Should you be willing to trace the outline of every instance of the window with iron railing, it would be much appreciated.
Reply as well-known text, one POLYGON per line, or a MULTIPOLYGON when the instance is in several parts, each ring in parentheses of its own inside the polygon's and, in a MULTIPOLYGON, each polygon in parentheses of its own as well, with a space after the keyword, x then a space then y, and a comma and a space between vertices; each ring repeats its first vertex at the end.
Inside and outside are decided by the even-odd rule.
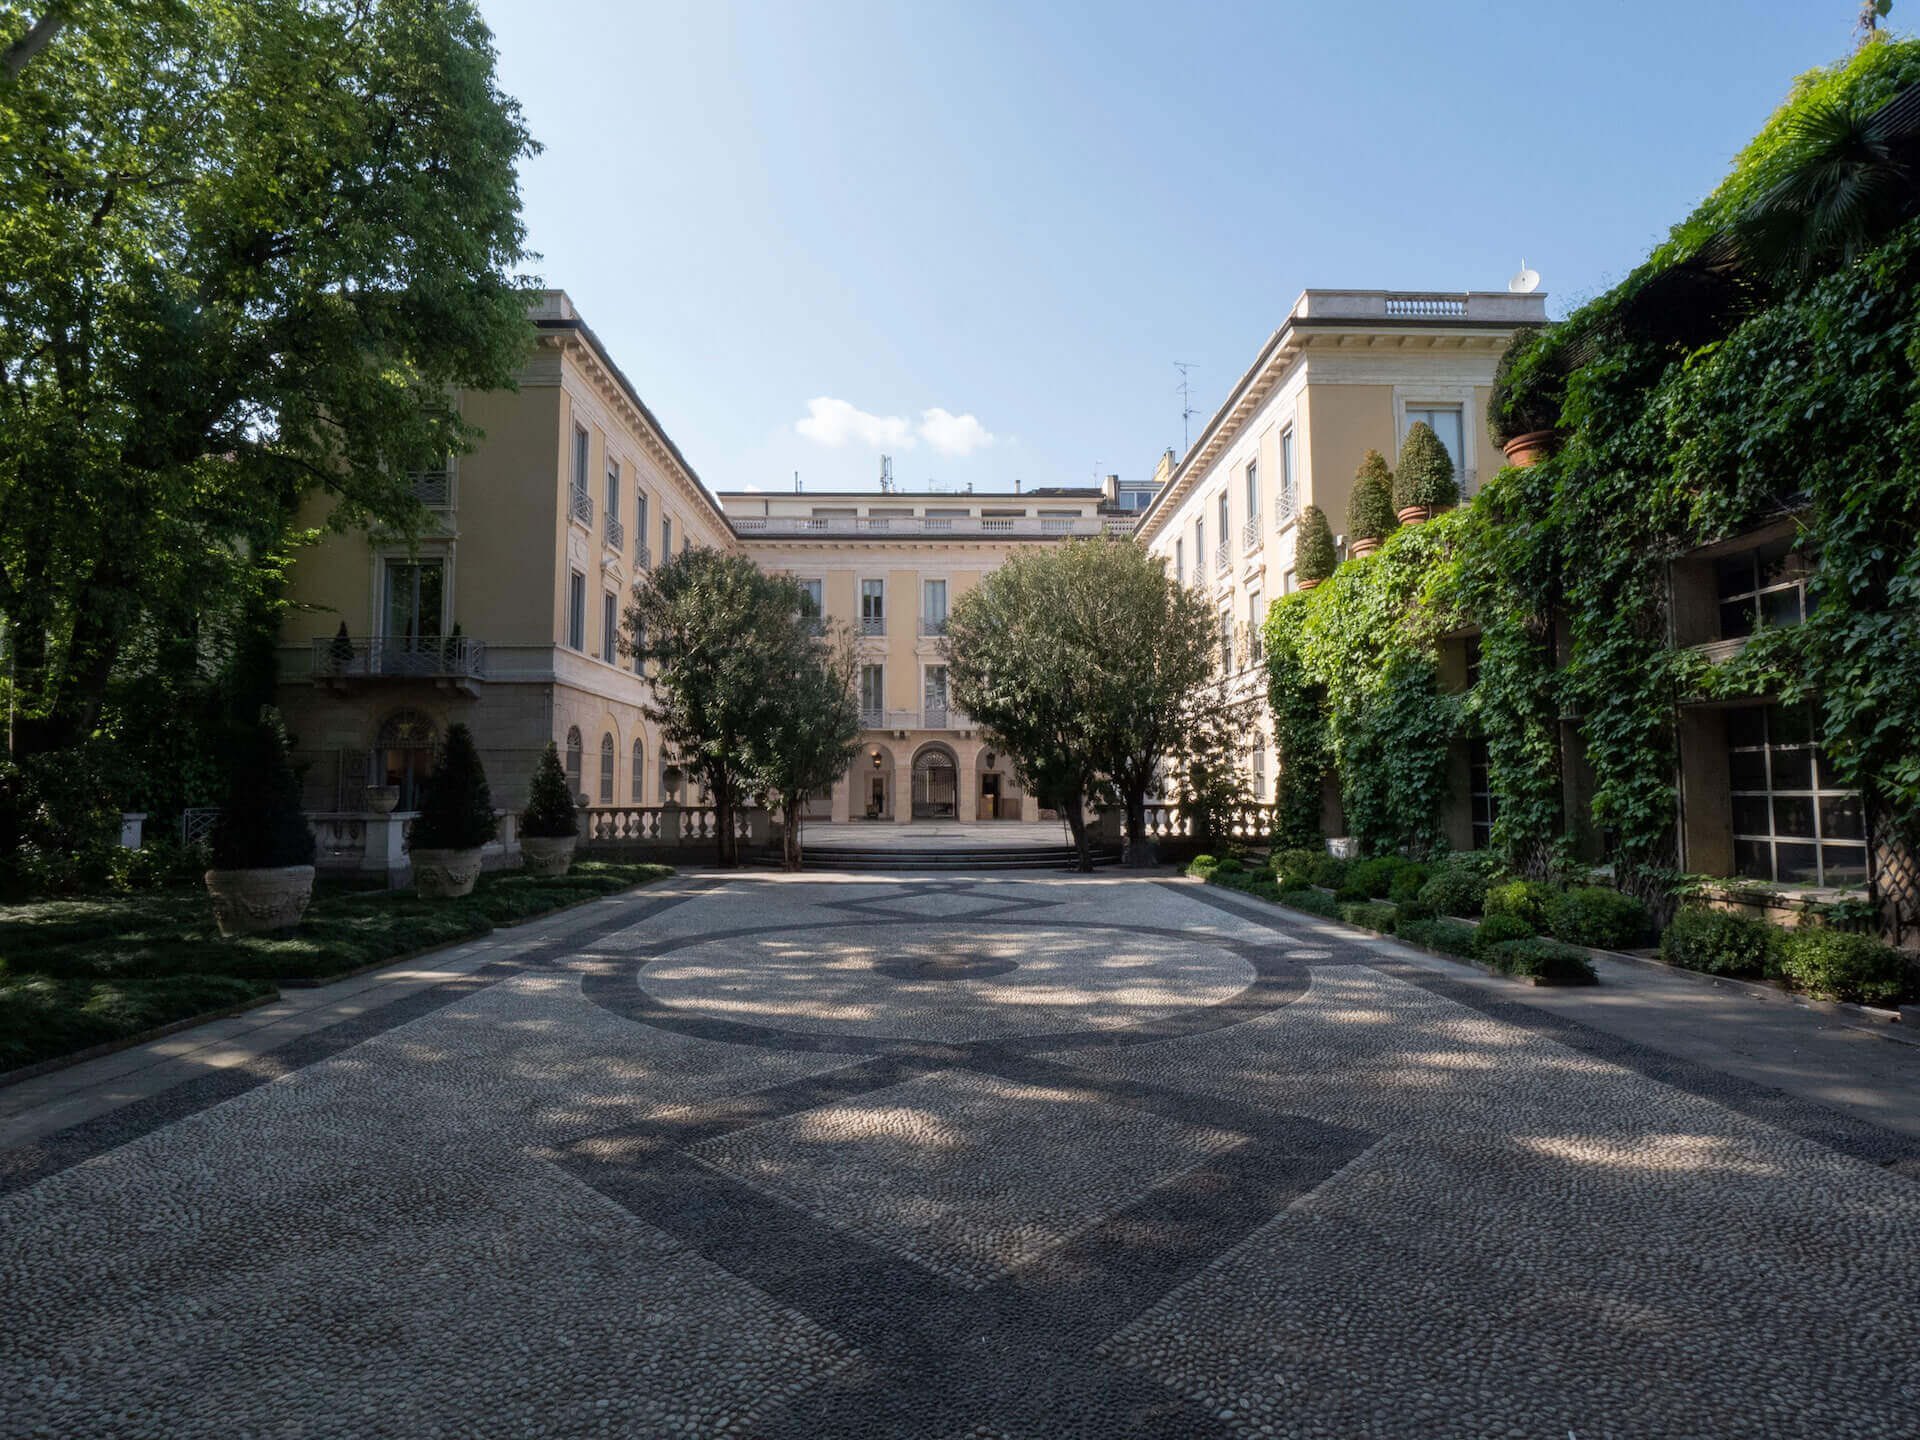
POLYGON ((1283 526, 1290 522, 1295 516, 1297 508, 1294 435, 1293 427, 1289 426, 1281 432, 1279 445, 1281 470, 1279 489, 1276 495, 1276 524, 1283 526))
POLYGON ((409 472, 409 487, 415 499, 428 508, 442 509, 451 507, 453 463, 450 455, 437 466, 409 472))
POLYGON ((876 579, 861 580, 859 627, 861 635, 876 636, 885 634, 885 581, 876 579))

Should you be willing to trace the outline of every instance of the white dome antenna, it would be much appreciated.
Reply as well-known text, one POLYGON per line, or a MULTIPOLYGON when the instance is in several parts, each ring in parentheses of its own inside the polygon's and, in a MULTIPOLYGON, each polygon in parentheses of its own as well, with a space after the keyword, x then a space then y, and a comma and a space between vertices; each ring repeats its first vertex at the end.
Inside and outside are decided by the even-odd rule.
POLYGON ((1537 271, 1528 267, 1523 257, 1521 264, 1521 269, 1509 280, 1507 288, 1512 294, 1532 294, 1539 288, 1541 277, 1537 271))

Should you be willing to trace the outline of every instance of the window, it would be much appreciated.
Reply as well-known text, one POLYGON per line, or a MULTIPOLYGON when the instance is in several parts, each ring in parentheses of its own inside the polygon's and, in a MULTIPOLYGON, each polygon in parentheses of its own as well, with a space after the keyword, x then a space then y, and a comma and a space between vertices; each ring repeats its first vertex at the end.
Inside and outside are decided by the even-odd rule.
POLYGON ((640 550, 640 563, 646 563, 646 550, 648 539, 649 509, 648 496, 643 492, 636 489, 635 514, 636 542, 640 550))
POLYGON ((643 804, 644 773, 644 741, 637 736, 631 746, 630 803, 636 805, 643 804))
POLYGON ((382 638, 396 643, 396 658, 422 648, 420 642, 438 639, 442 633, 445 592, 445 562, 437 559, 417 561, 388 560, 385 567, 385 628, 382 638))
POLYGON ((1791 549, 1791 541, 1781 541, 1760 550, 1719 560, 1715 567, 1721 638, 1747 637, 1760 627, 1797 625, 1805 621, 1807 568, 1805 558, 1791 549))
POLYGON ((603 629, 601 658, 605 663, 614 664, 617 659, 617 638, 618 632, 617 599, 613 592, 605 592, 603 596, 603 629))
POLYGON ((947 629, 948 613, 948 589, 946 579, 931 579, 923 582, 922 617, 922 633, 931 636, 944 635, 947 629))
POLYGON ((861 667, 861 700, 862 722, 867 728, 879 728, 883 722, 884 702, 884 667, 877 664, 868 664, 861 667))
POLYGON ((567 643, 570 648, 584 652, 585 648, 584 612, 585 598, 585 577, 580 571, 570 571, 567 619, 567 643))
POLYGON ((1466 480, 1464 457, 1462 411, 1459 405, 1408 405, 1406 412, 1406 421, 1409 431, 1415 423, 1425 423, 1435 432, 1453 463, 1456 477, 1464 493, 1466 480))
POLYGON ((1465 688, 1471 690, 1478 684, 1482 654, 1482 642, 1479 634, 1466 637, 1464 644, 1465 688))
POLYGON ((1264 743, 1256 746, 1252 753, 1252 789, 1253 799, 1258 802, 1264 802, 1267 797, 1267 779, 1266 752, 1264 743))
POLYGON ((617 461, 609 459, 606 468, 606 478, 605 507, 607 519, 617 524, 620 518, 620 510, 621 466, 617 461))
POLYGON ((1739 707, 1726 712, 1735 874, 1743 877, 1787 883, 1854 885, 1865 883, 1867 868, 1864 818, 1860 793, 1839 787, 1828 759, 1815 742, 1811 707, 1802 704, 1739 707))
POLYGON ((1263 592, 1256 588, 1250 592, 1248 600, 1249 652, 1249 665, 1259 665, 1264 657, 1264 644, 1262 632, 1263 614, 1263 592))
POLYGON ((924 673, 923 695, 925 714, 922 722, 929 727, 937 727, 946 724, 948 708, 948 671, 946 665, 928 665, 924 673))
POLYGON ((1196 581, 1204 580, 1206 572, 1205 517, 1196 518, 1194 532, 1196 557, 1195 562, 1195 575, 1196 581))
POLYGON ((1228 492, 1223 489, 1218 498, 1217 507, 1218 511, 1219 543, 1223 548, 1228 542, 1230 533, 1230 504, 1228 492))
POLYGON ((573 443, 571 484, 576 493, 585 494, 588 489, 589 436, 585 427, 575 424, 573 428, 573 443))
POLYGON ((1222 671, 1230 672, 1234 669, 1233 660, 1233 617, 1230 609, 1222 608, 1219 613, 1221 664, 1222 671))
POLYGON ((1260 512, 1258 469, 1256 461, 1248 461, 1245 472, 1246 515, 1250 521, 1256 520, 1260 512))
POLYGON ((1490 785, 1490 759, 1488 745, 1484 739, 1474 738, 1468 744, 1468 781, 1472 846, 1476 849, 1485 849, 1491 846, 1492 825, 1497 811, 1497 804, 1490 785))
POLYGON ((615 778, 616 744, 612 733, 605 733, 601 743, 599 789, 599 804, 611 805, 613 801, 615 778))
POLYGON ((570 727, 566 736, 566 769, 570 791, 577 800, 583 795, 583 742, 579 727, 570 727))
POLYGON ((885 612, 884 581, 877 579, 861 580, 860 609, 860 629, 862 634, 876 635, 885 634, 885 612))
POLYGON ((662 549, 661 557, 663 561, 671 558, 672 554, 673 526, 671 519, 663 516, 661 521, 662 549))
POLYGON ((1184 583, 1185 576, 1184 555, 1184 541, 1176 538, 1174 556, 1174 577, 1177 583, 1184 583))
POLYGON ((1279 522, 1284 523, 1295 515, 1297 503, 1293 426, 1288 426, 1280 435, 1280 462, 1281 466, 1280 493, 1277 501, 1279 522))
POLYGON ((820 617, 823 613, 823 583, 819 578, 798 581, 802 593, 801 606, 801 615, 811 617, 820 617))
POLYGON ((1282 595, 1293 594, 1297 590, 1296 572, 1290 568, 1283 572, 1282 579, 1282 595))

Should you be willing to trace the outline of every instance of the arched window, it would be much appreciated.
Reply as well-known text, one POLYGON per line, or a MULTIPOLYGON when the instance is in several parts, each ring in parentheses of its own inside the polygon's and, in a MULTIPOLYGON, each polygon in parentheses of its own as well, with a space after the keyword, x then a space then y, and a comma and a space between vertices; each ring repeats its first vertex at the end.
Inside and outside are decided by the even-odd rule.
POLYGON ((576 799, 583 795, 583 742, 579 727, 570 727, 566 736, 566 768, 570 791, 576 799))
POLYGON ((600 751, 599 804, 611 805, 614 799, 616 744, 613 736, 610 732, 603 735, 600 751))
POLYGON ((644 744, 642 738, 636 737, 632 745, 631 770, 631 792, 630 803, 637 805, 644 804, 644 744))
POLYGON ((379 777, 374 783, 396 787, 399 791, 398 808, 404 810, 418 809, 422 784, 431 770, 437 731, 432 719, 418 710, 406 709, 391 714, 379 729, 375 741, 372 771, 379 777))

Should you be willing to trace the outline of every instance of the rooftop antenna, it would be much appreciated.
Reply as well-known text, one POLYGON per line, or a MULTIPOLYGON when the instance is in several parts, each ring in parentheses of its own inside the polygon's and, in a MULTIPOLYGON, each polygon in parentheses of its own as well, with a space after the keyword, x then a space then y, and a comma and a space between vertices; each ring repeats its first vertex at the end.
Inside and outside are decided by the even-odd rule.
POLYGON ((1520 270, 1508 282, 1508 291, 1517 294, 1531 294, 1537 290, 1541 282, 1541 277, 1537 271, 1528 267, 1523 257, 1520 270))
POLYGON ((1183 441, 1183 453, 1190 444, 1190 418, 1198 412, 1190 405, 1190 370, 1196 367, 1190 362, 1172 362, 1175 368, 1181 372, 1182 378, 1178 388, 1182 401, 1183 441))
POLYGON ((881 455, 880 486, 882 493, 891 493, 894 488, 894 483, 891 456, 881 455))
POLYGON ((801 486, 800 473, 797 469, 794 472, 794 489, 795 493, 800 493, 802 488, 801 486))

